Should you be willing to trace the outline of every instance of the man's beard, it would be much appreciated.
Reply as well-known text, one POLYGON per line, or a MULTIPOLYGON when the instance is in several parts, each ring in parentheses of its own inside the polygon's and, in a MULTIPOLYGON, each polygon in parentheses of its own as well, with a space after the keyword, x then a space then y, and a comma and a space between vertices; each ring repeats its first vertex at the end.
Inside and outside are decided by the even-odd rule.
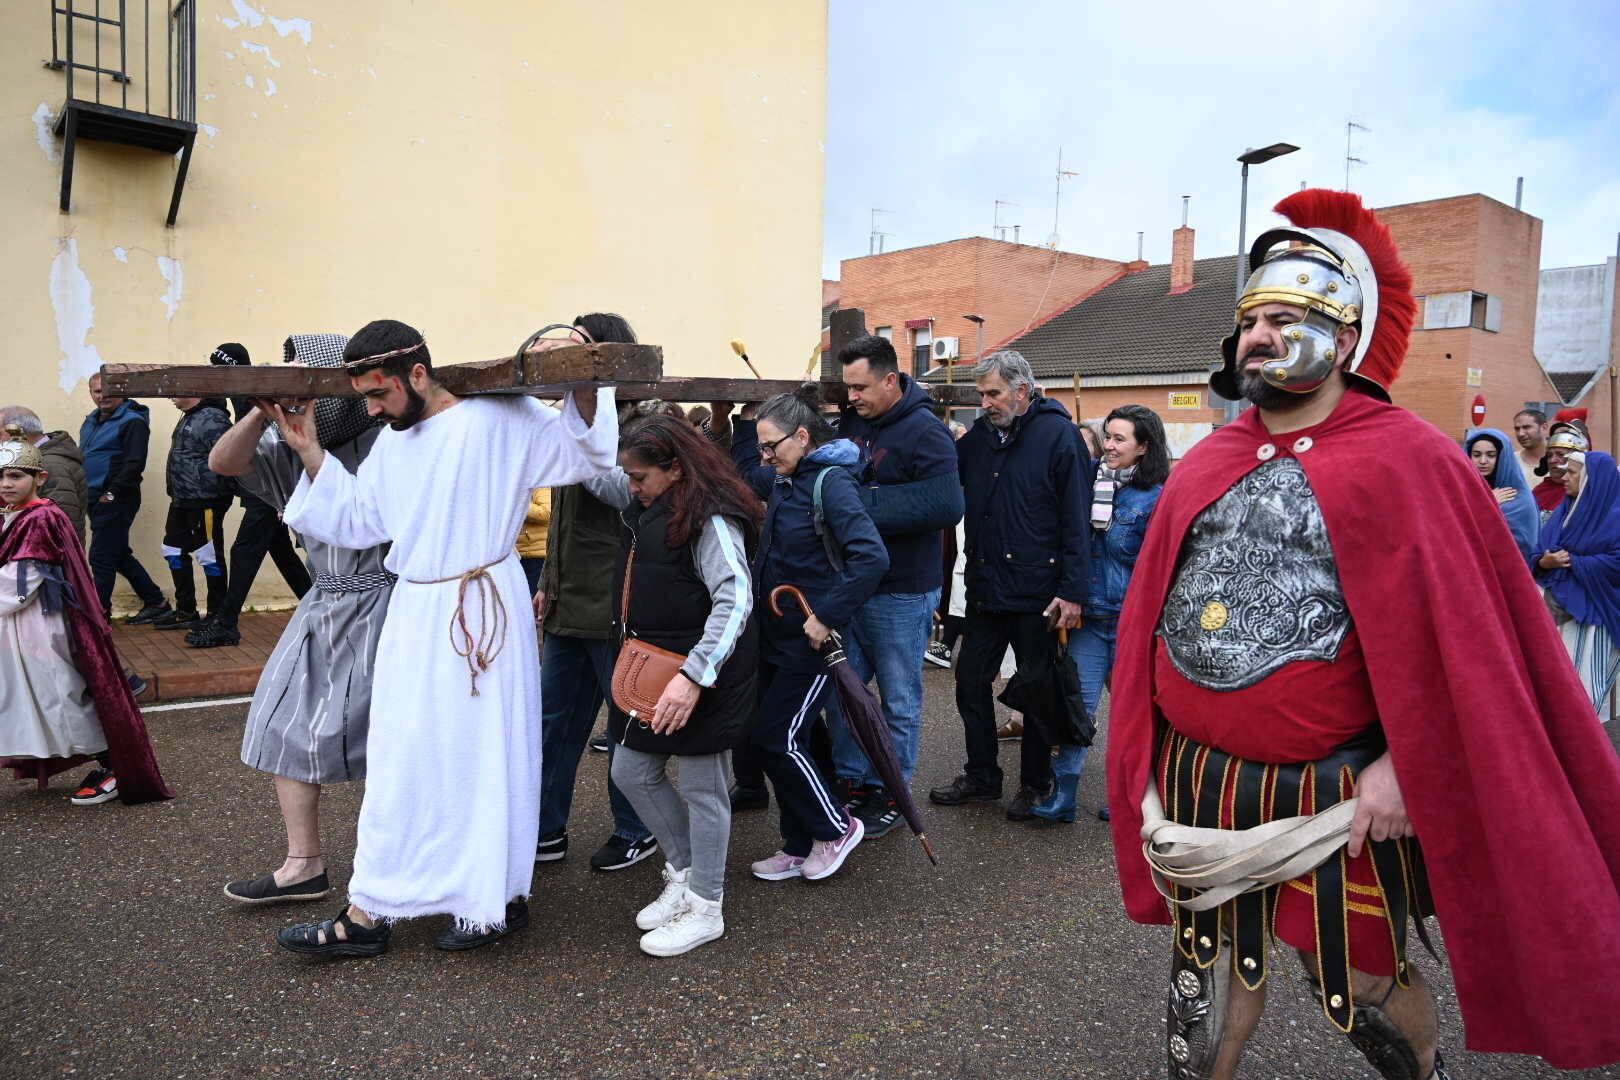
POLYGON ((425 398, 416 392, 413 387, 407 381, 403 387, 407 395, 408 402, 404 412, 399 417, 390 419, 389 426, 396 431, 408 430, 421 420, 426 408, 425 398))
POLYGON ((1236 381, 1242 397, 1258 408, 1274 412, 1285 412, 1301 406, 1311 398, 1312 394, 1287 391, 1268 382, 1261 376, 1260 369, 1248 370, 1247 365, 1253 359, 1270 360, 1281 359, 1269 350, 1256 350, 1251 352, 1237 364, 1236 381))

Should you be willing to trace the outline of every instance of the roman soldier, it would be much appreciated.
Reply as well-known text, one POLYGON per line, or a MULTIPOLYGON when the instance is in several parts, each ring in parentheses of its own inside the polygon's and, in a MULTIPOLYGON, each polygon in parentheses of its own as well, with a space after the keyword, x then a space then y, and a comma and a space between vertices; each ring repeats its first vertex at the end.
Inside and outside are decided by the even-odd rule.
POLYGON ((1444 1078, 1431 993, 1410 954, 1408 933, 1427 943, 1424 918, 1440 916, 1471 1049, 1536 1054, 1566 1069, 1620 1060, 1620 942, 1603 929, 1620 924, 1620 767, 1547 617, 1522 618, 1541 598, 1494 499, 1448 436, 1388 400, 1406 352, 1415 310, 1411 279, 1387 228, 1350 193, 1311 189, 1276 206, 1291 225, 1262 233, 1212 388, 1258 406, 1196 445, 1167 481, 1121 617, 1107 768, 1117 855, 1127 913, 1138 922, 1175 924, 1168 1016, 1169 1074, 1177 1080, 1230 1077, 1264 1005, 1274 936, 1298 951, 1326 1015, 1388 1079, 1444 1078), (1404 466, 1425 461, 1420 481, 1404 466))

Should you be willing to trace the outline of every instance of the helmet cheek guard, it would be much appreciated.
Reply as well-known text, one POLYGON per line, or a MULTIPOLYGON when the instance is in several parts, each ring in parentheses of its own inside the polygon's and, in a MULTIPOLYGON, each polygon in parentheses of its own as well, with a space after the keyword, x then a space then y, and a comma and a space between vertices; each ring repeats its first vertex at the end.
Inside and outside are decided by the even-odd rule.
POLYGON ((1308 310, 1303 320, 1283 327, 1281 332, 1288 349, 1284 358, 1265 361, 1260 370, 1261 378, 1270 385, 1289 392, 1305 394, 1315 391, 1329 378, 1338 365, 1337 334, 1341 324, 1318 311, 1308 310))

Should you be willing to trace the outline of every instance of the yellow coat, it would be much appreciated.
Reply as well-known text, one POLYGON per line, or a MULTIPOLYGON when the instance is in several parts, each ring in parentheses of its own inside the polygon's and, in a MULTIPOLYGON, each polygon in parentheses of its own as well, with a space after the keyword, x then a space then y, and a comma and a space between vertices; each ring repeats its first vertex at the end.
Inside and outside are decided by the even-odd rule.
POLYGON ((533 489, 525 520, 516 544, 516 551, 520 558, 544 558, 547 550, 548 531, 551 514, 551 489, 543 487, 533 489))

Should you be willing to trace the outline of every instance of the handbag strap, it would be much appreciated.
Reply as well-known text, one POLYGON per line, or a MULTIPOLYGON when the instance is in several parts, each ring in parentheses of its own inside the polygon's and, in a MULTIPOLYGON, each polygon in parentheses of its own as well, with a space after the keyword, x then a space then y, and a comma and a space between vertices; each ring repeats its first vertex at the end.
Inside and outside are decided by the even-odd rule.
POLYGON ((621 632, 623 636, 629 636, 628 629, 628 606, 630 597, 636 548, 636 540, 632 536, 632 544, 627 558, 624 583, 621 602, 621 632))

